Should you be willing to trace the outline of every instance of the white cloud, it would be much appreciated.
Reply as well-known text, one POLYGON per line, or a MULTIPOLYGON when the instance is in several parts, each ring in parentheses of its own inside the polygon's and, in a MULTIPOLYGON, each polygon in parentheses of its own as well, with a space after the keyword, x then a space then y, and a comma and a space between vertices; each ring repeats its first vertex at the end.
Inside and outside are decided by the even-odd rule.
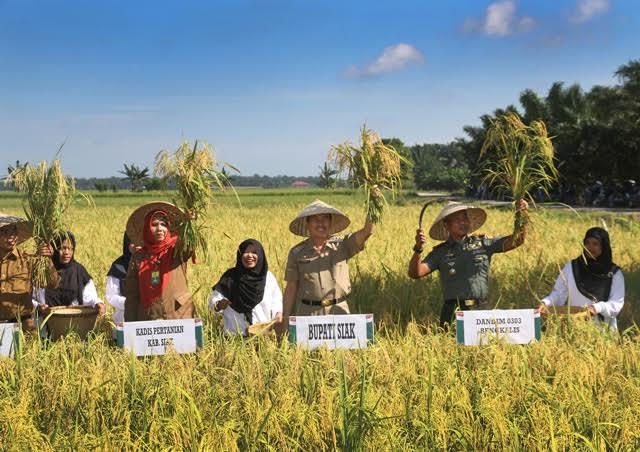
POLYGON ((399 71, 412 64, 424 64, 425 58, 421 51, 409 44, 401 43, 384 48, 381 54, 373 61, 361 67, 354 65, 349 66, 345 72, 346 76, 357 78, 379 76, 385 74, 399 71))
POLYGON ((609 0, 578 0, 574 13, 570 18, 570 21, 577 23, 583 23, 592 19, 596 16, 605 13, 609 9, 610 5, 609 0))
POLYGON ((511 33, 512 24, 515 16, 515 4, 511 1, 496 2, 488 6, 483 28, 486 34, 491 35, 505 36, 511 33))
POLYGON ((529 16, 518 16, 515 2, 511 0, 505 0, 501 1, 497 1, 489 5, 483 18, 468 17, 463 24, 463 31, 468 32, 476 32, 491 36, 503 37, 518 33, 522 33, 530 31, 535 27, 535 20, 529 16))

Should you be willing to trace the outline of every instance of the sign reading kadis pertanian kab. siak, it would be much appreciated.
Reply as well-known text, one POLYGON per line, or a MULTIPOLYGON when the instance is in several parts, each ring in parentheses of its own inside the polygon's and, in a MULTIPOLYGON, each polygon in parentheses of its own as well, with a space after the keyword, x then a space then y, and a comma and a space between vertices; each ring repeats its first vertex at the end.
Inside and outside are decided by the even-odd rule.
POLYGON ((289 326, 289 341, 310 350, 325 347, 329 349, 342 348, 350 349, 365 348, 373 341, 374 328, 373 319, 373 314, 356 314, 352 315, 297 316, 290 317, 289 326))
POLYGON ((119 346, 132 351, 138 356, 163 355, 171 350, 178 353, 194 353, 203 346, 202 323, 201 319, 178 319, 174 320, 162 320, 131 322, 126 322, 117 326, 117 341, 119 346))
POLYGON ((528 344, 541 339, 541 326, 540 313, 538 309, 517 309, 513 310, 483 310, 457 311, 456 329, 457 343, 467 345, 481 345, 486 344, 493 340, 502 340, 512 344, 528 344))

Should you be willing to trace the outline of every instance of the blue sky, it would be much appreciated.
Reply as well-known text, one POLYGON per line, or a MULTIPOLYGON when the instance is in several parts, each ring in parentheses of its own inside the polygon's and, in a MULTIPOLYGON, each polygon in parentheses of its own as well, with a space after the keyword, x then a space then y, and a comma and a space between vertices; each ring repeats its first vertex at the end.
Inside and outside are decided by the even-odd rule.
POLYGON ((116 175, 124 162, 150 166, 158 150, 175 148, 184 139, 208 140, 215 148, 219 158, 240 168, 243 174, 315 175, 332 143, 355 139, 363 122, 384 136, 397 136, 409 144, 448 141, 463 135, 462 126, 477 123, 480 115, 516 101, 521 90, 530 87, 544 94, 553 81, 577 82, 587 89, 596 84, 614 84, 613 71, 628 60, 640 58, 640 2, 635 0, 501 1, 464 0, 448 1, 186 1, 54 1, 0 0, 0 169, 16 159, 27 161, 50 159, 65 139, 62 158, 64 170, 79 177, 116 175))

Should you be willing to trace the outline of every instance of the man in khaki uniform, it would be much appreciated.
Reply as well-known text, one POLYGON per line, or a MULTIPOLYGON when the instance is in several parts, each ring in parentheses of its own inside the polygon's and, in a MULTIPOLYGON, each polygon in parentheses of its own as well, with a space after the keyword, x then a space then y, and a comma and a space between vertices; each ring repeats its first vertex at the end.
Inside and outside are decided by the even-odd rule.
MULTIPOLYGON (((444 242, 435 246, 424 259, 420 259, 426 239, 423 229, 417 231, 413 255, 409 263, 408 273, 411 278, 418 279, 438 270, 442 288, 444 301, 440 317, 440 326, 446 328, 452 321, 456 310, 481 310, 490 309, 488 298, 490 265, 493 255, 510 251, 518 247, 525 241, 526 229, 516 230, 512 235, 495 238, 490 238, 483 235, 472 235, 471 233, 481 227, 486 219, 486 212, 478 207, 468 206, 456 202, 452 202, 445 206, 436 219, 429 232, 430 238, 444 242)), ((528 209, 527 203, 523 200, 517 206, 518 210, 528 209)))
POLYGON ((286 329, 289 316, 293 313, 300 316, 309 315, 350 314, 347 298, 351 290, 347 260, 364 249, 365 242, 373 234, 374 225, 367 221, 361 230, 343 237, 333 236, 348 227, 350 223, 348 217, 337 209, 317 199, 305 208, 289 226, 291 233, 308 238, 293 247, 289 252, 285 275, 286 285, 283 299, 284 303, 283 324, 286 329))
MULTIPOLYGON (((31 224, 22 218, 6 215, 0 213, 0 323, 16 323, 21 322, 24 330, 31 330, 35 328, 32 317, 35 305, 32 298, 32 271, 35 256, 26 253, 16 246, 29 239, 32 233, 31 224)), ((39 255, 51 256, 52 252, 50 246, 44 245, 39 248, 39 255)), ((55 288, 58 283, 58 279, 54 277, 51 283, 51 288, 55 288)), ((54 269, 51 273, 57 275, 54 269)))

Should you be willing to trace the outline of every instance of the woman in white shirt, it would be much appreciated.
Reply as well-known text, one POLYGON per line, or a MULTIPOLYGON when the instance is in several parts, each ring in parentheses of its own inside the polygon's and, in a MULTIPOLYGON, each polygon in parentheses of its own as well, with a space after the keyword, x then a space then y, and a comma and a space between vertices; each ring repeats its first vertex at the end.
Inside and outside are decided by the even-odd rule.
POLYGON ((235 267, 228 269, 213 288, 209 300, 210 310, 223 316, 224 328, 227 333, 247 335, 247 330, 250 325, 275 320, 279 323, 282 319, 282 293, 275 277, 268 269, 268 264, 262 245, 257 240, 249 239, 241 243, 237 251, 235 267))
POLYGON ((84 266, 75 260, 76 238, 70 231, 55 240, 54 239, 52 260, 60 278, 59 286, 54 289, 39 289, 36 294, 36 300, 41 311, 48 307, 80 305, 95 307, 100 316, 105 313, 105 306, 98 296, 94 282, 84 266))
POLYGON ((617 329, 617 317, 624 305, 624 277, 622 272, 612 261, 612 254, 608 232, 602 228, 594 227, 587 231, 583 241, 584 249, 582 255, 566 264, 558 277, 551 293, 543 299, 541 308, 545 310, 548 306, 560 306, 568 303, 572 306, 580 307, 585 306, 592 317, 595 321, 607 325, 613 329, 617 329))
POLYGON ((124 323, 124 308, 125 304, 124 287, 128 269, 131 258, 133 245, 131 243, 125 232, 123 240, 123 254, 113 262, 107 274, 105 293, 105 297, 108 303, 113 306, 115 310, 112 317, 115 324, 124 323))

